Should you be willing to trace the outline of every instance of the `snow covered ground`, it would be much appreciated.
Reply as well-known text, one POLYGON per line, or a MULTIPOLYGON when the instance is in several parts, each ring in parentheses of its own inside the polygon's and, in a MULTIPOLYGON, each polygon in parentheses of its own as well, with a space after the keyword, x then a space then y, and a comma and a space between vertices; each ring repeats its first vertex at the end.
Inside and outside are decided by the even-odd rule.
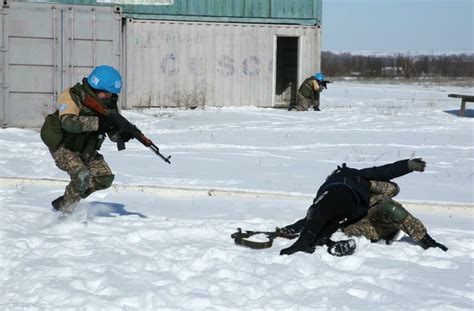
POLYGON ((116 185, 110 189, 93 194, 83 202, 73 218, 63 223, 56 222, 49 201, 62 194, 67 175, 57 169, 35 130, 13 128, 0 130, 0 310, 80 309, 85 310, 164 310, 168 309, 211 310, 313 310, 317 309, 350 310, 472 310, 474 306, 474 109, 468 104, 465 118, 456 117, 460 102, 447 97, 448 93, 474 93, 474 88, 404 84, 365 84, 353 82, 337 82, 322 95, 322 112, 296 112, 248 107, 184 111, 172 110, 124 111, 125 115, 159 146, 164 155, 173 155, 169 166, 137 142, 129 142, 125 151, 117 152, 114 143, 105 143, 102 152, 116 175, 116 185), (234 245, 230 235, 236 228, 270 230, 303 217, 317 188, 331 171, 344 162, 358 168, 383 164, 410 157, 424 157, 428 166, 424 173, 415 173, 396 179, 402 190, 398 197, 428 228, 431 235, 450 249, 446 254, 438 249, 424 250, 404 236, 391 245, 373 244, 363 238, 358 239, 355 255, 340 258, 332 257, 322 247, 313 254, 278 255, 280 249, 290 245, 291 241, 276 239, 273 248, 257 251, 234 245))

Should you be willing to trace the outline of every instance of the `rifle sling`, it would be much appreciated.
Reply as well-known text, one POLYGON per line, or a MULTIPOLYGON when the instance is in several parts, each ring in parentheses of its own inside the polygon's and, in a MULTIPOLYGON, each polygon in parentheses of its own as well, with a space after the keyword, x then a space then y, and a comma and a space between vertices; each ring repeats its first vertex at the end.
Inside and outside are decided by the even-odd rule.
POLYGON ((273 232, 250 231, 242 232, 241 228, 237 228, 238 231, 232 234, 230 237, 234 239, 235 244, 251 248, 252 249, 263 249, 272 247, 273 241, 276 238, 280 235, 280 229, 278 228, 273 232), (268 241, 261 242, 248 240, 247 238, 259 234, 264 234, 268 237, 268 241))

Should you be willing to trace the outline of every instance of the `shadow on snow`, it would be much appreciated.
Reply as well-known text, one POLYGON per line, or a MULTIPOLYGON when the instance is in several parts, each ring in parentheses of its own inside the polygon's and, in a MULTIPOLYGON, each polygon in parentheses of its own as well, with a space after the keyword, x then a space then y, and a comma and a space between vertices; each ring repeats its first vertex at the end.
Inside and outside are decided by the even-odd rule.
MULTIPOLYGON (((474 109, 465 109, 464 113, 464 117, 470 118, 474 118, 474 109)), ((447 110, 443 111, 445 112, 452 115, 458 116, 460 111, 459 109, 457 110, 447 110)))
POLYGON ((137 212, 130 212, 126 210, 124 204, 116 203, 102 202, 98 201, 94 201, 89 203, 88 209, 88 214, 93 214, 94 216, 101 217, 110 217, 123 216, 136 215, 142 218, 148 218, 147 216, 141 213, 137 212))

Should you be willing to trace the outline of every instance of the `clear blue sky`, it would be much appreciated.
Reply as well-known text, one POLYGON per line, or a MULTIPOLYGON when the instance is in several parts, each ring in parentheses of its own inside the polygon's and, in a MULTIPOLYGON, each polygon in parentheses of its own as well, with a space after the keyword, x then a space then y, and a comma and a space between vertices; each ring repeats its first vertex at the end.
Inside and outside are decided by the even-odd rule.
POLYGON ((323 0, 322 37, 322 51, 353 52, 367 51, 378 52, 469 52, 474 53, 474 0, 323 0))

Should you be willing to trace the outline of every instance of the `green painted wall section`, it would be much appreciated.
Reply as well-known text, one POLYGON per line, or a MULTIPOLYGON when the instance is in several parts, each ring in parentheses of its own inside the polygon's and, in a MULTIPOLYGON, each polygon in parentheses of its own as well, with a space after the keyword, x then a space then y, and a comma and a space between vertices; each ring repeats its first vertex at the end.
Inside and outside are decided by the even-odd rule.
MULTIPOLYGON (((209 21, 253 23, 269 23, 310 25, 321 24, 322 16, 322 0, 174 0, 174 5, 121 5, 124 17, 130 17, 138 19, 157 19, 172 20, 195 21, 209 21)), ((43 2, 82 5, 111 5, 98 2, 94 0, 37 0, 29 2, 43 2)))

